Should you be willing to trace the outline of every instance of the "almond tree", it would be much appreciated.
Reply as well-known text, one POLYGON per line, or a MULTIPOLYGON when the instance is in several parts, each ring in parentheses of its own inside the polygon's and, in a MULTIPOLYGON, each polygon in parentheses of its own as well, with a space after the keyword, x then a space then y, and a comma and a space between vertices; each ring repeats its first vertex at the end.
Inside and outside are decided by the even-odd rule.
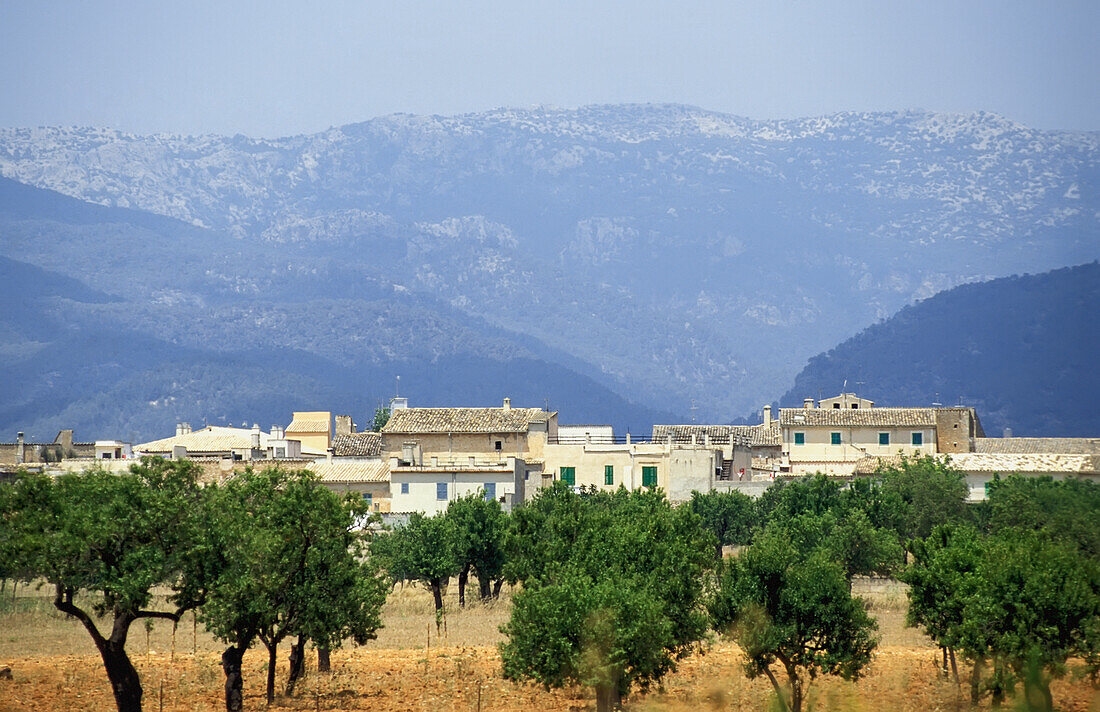
POLYGON ((0 486, 0 555, 24 580, 43 579, 54 589, 54 607, 80 622, 90 635, 102 659, 119 712, 141 712, 143 691, 138 674, 125 650, 129 628, 136 620, 159 618, 177 622, 184 611, 194 606, 203 586, 186 575, 201 570, 193 565, 201 539, 195 513, 201 510, 202 493, 197 483, 197 467, 186 461, 171 462, 157 458, 145 460, 120 475, 98 470, 62 475, 55 480, 42 475, 23 474, 13 483, 0 486), (153 588, 168 586, 170 610, 154 608, 153 588), (110 617, 109 629, 101 630, 96 618, 110 617))
POLYGON ((876 644, 873 634, 876 627, 861 600, 852 596, 844 570, 825 546, 806 550, 797 546, 780 527, 770 527, 724 569, 708 606, 714 629, 732 637, 746 654, 745 672, 752 678, 765 675, 772 684, 782 708, 788 712, 801 712, 809 683, 819 674, 836 675, 849 680, 857 679, 869 663, 876 644), (773 667, 777 665, 787 684, 782 684, 773 667))

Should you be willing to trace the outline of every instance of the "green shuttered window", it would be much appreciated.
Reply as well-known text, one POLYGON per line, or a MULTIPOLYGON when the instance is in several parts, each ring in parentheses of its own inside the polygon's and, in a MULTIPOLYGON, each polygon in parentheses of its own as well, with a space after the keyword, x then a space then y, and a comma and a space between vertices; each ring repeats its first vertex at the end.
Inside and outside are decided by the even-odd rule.
POLYGON ((841 445, 841 432, 832 432, 830 435, 831 441, 830 439, 831 445, 841 445))
POLYGON ((605 485, 614 485, 614 465, 605 465, 604 470, 604 481, 605 485))
POLYGON ((561 481, 566 483, 571 486, 575 486, 575 468, 564 466, 560 468, 560 477, 561 481))
POLYGON ((882 432, 878 434, 878 444, 881 446, 888 446, 890 443, 890 436, 888 432, 882 432))
POLYGON ((642 484, 646 487, 655 487, 657 484, 657 466, 642 466, 642 484))
POLYGON ((794 432, 794 445, 805 445, 805 432, 794 432))

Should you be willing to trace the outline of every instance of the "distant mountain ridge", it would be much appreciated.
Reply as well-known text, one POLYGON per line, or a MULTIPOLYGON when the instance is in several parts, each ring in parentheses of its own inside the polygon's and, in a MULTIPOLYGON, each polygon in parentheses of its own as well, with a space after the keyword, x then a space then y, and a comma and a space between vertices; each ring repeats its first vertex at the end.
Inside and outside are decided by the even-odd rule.
MULTIPOLYGON (((522 336, 628 400, 720 423, 748 413, 786 388, 806 359, 915 300, 959 284, 1100 258, 1100 134, 1033 130, 991 114, 947 115, 926 112, 854 113, 787 121, 757 121, 677 105, 622 105, 576 109, 501 110, 452 117, 389 116, 309 135, 270 140, 230 137, 135 136, 102 129, 0 129, 0 175, 83 200, 170 216, 194 225, 182 245, 135 250, 147 260, 201 262, 187 290, 152 289, 149 298, 213 305, 243 320, 241 301, 266 313, 273 340, 317 353, 348 355, 336 322, 300 321, 302 298, 390 300, 394 294, 421 304, 445 305, 455 318, 522 336)), ((441 331, 407 325, 427 351, 448 351, 441 331)), ((147 283, 139 262, 116 277, 147 283)), ((26 261, 47 266, 44 248, 26 261)), ((413 317, 431 322, 430 307, 413 317)), ((13 249, 35 242, 26 234, 13 249)))
POLYGON ((956 287, 906 308, 811 360, 781 400, 782 406, 797 407, 805 397, 833 396, 847 382, 848 388, 876 401, 876 405, 927 405, 938 401, 950 406, 958 402, 976 407, 988 435, 1000 436, 1006 427, 1016 436, 1100 436, 1100 374, 1096 368, 1100 351, 1100 263, 1096 262, 1039 274, 1015 276, 956 287))

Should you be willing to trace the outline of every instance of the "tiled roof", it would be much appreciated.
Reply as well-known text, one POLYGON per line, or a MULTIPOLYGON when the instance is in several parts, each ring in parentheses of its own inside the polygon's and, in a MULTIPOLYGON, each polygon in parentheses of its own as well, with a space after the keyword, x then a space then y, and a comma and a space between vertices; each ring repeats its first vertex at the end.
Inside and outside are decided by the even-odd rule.
POLYGON ((531 423, 547 421, 553 414, 537 408, 404 408, 393 411, 387 424, 381 430, 386 434, 421 433, 502 433, 527 432, 531 423))
POLYGON ((330 424, 329 420, 323 417, 295 417, 285 430, 286 433, 321 433, 330 431, 330 424))
POLYGON ((334 460, 330 462, 315 462, 306 468, 313 472, 324 482, 352 483, 357 482, 389 482, 390 476, 389 463, 382 461, 367 462, 361 461, 346 461, 334 460))
POLYGON ((753 447, 779 447, 781 443, 781 435, 778 422, 774 421, 769 427, 763 424, 747 426, 723 425, 699 425, 695 424, 673 425, 653 425, 652 439, 655 443, 665 441, 671 436, 674 442, 690 442, 692 434, 696 436, 697 442, 702 443, 705 433, 714 443, 728 443, 731 435, 736 439, 743 440, 753 447))
POLYGON ((337 435, 333 439, 333 455, 338 456, 348 456, 371 457, 381 455, 382 441, 381 433, 372 431, 337 435))
MULTIPOLYGON (((974 452, 937 456, 948 459, 950 465, 961 471, 975 473, 1049 473, 1100 474, 1100 455, 1082 454, 1014 454, 974 452)), ((866 456, 857 461, 854 472, 858 475, 870 475, 875 473, 880 466, 896 466, 901 464, 901 456, 866 456)))
POLYGON ((1085 454, 1100 455, 1100 438, 1046 438, 1009 437, 1005 438, 977 438, 975 442, 975 452, 982 453, 1015 454, 1085 454))
POLYGON ((935 408, 877 408, 857 409, 786 408, 780 409, 779 422, 783 427, 814 426, 861 427, 929 427, 935 425, 935 408))
MULTIPOLYGON (((252 448, 251 429, 214 426, 207 427, 184 434, 152 441, 134 446, 134 450, 146 453, 170 453, 175 445, 183 445, 190 452, 227 452, 231 450, 252 448)), ((269 435, 260 431, 260 449, 266 449, 269 435)))
POLYGON ((950 465, 967 472, 983 472, 1007 474, 1015 472, 1028 473, 1057 473, 1100 474, 1100 456, 1085 454, 1025 454, 979 453, 956 453, 950 456, 950 465))

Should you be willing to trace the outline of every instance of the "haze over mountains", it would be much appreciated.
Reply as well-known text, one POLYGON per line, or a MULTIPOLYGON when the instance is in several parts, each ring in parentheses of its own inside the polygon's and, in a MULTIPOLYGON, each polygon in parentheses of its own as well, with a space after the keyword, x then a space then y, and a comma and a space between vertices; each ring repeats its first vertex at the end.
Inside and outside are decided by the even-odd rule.
MULTIPOLYGON (((851 114, 791 121, 755 121, 684 106, 628 105, 565 110, 496 111, 455 117, 393 116, 290 138, 135 136, 102 129, 0 129, 0 175, 109 208, 87 206, 9 182, 0 187, 0 218, 3 255, 81 282, 102 294, 87 302, 63 290, 43 297, 42 313, 72 329, 141 335, 178 349, 199 349, 229 374, 252 363, 253 411, 283 407, 345 407, 360 415, 391 393, 393 374, 424 404, 492 404, 502 397, 565 408, 563 422, 609 420, 639 428, 656 419, 731 421, 784 393, 805 361, 911 302, 962 283, 1083 263, 1100 257, 1099 134, 1034 130, 992 115, 946 115, 923 112, 851 114), (505 392, 487 362, 514 374, 505 392)), ((176 418, 256 418, 230 409, 235 379, 204 395, 170 377, 175 365, 142 379, 143 412, 117 427, 166 429, 176 418)), ((29 395, 26 409, 0 414, 0 428, 31 416, 29 395)), ((7 348, 5 358, 34 353, 29 342, 7 348)))

